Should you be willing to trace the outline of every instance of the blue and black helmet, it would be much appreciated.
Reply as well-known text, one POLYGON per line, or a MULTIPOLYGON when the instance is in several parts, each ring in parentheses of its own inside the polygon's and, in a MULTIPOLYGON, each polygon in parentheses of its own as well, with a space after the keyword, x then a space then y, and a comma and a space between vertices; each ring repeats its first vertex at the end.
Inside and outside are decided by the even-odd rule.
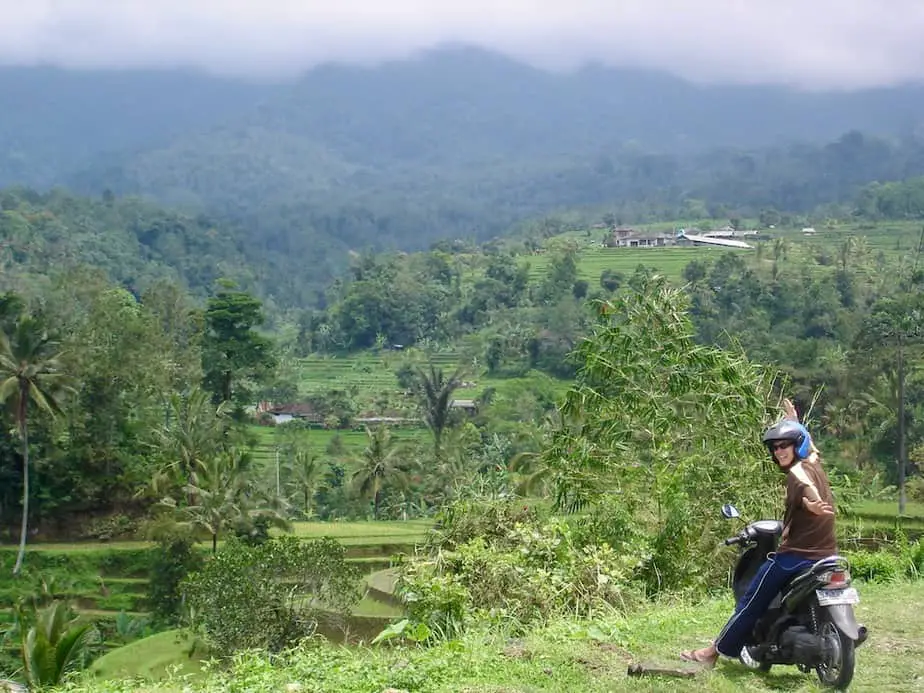
POLYGON ((772 443, 778 441, 793 441, 796 459, 802 460, 808 457, 812 449, 812 440, 809 432, 801 423, 788 419, 784 419, 770 427, 764 434, 763 442, 773 456, 772 443))

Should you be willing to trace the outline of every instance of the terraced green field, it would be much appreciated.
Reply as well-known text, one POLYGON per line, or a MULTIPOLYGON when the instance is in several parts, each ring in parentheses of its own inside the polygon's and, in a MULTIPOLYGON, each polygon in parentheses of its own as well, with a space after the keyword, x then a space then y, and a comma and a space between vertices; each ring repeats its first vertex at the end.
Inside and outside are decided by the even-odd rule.
MULTIPOLYGON (((621 248, 595 248, 582 250, 578 264, 578 277, 587 281, 594 288, 598 287, 601 274, 606 268, 629 277, 640 264, 655 270, 672 280, 678 281, 682 280, 682 273, 687 264, 695 259, 708 260, 729 250, 704 247, 621 248)), ((528 263, 530 281, 539 281, 546 272, 551 258, 547 254, 524 257, 522 263, 528 263)), ((740 252, 754 252, 745 250, 740 252)))
MULTIPOLYGON (((23 593, 35 588, 40 575, 55 597, 66 600, 82 615, 93 618, 105 632, 111 632, 121 611, 130 616, 145 617, 147 609, 147 567, 152 543, 140 541, 49 543, 30 545, 25 562, 27 581, 9 578, 16 551, 12 546, 0 546, 0 628, 12 620, 12 605, 23 593)), ((346 546, 347 561, 356 566, 364 576, 360 587, 366 592, 353 609, 349 626, 354 637, 371 638, 402 612, 389 592, 382 592, 382 575, 391 565, 395 554, 412 552, 415 546, 423 542, 432 523, 426 520, 354 522, 294 522, 294 535, 307 540, 327 536, 336 539, 346 546)), ((156 653, 164 649, 169 660, 177 647, 189 647, 189 642, 181 642, 172 636, 162 635, 149 641, 155 652, 145 654, 153 671, 158 669, 163 658, 156 653)), ((99 660, 103 671, 121 669, 127 659, 135 657, 136 647, 110 659, 99 660)), ((335 639, 344 637, 338 628, 321 629, 327 636, 335 639)), ((196 663, 191 660, 191 672, 197 671, 196 663)), ((210 546, 200 545, 202 552, 210 551, 210 546)))
MULTIPOLYGON (((371 391, 400 393, 400 389, 395 373, 405 357, 401 351, 384 351, 378 355, 366 354, 349 357, 319 355, 301 359, 298 367, 300 392, 307 394, 323 394, 333 389, 371 391)), ((445 351, 432 354, 431 359, 435 365, 451 371, 460 363, 463 357, 457 351, 445 351)))
MULTIPOLYGON (((630 276, 640 264, 653 269, 673 280, 681 280, 684 267, 692 260, 709 260, 728 252, 740 252, 753 259, 757 250, 730 250, 726 248, 692 247, 632 248, 599 248, 602 231, 596 230, 589 236, 583 231, 549 239, 545 245, 553 246, 566 237, 585 246, 581 251, 578 263, 579 278, 587 280, 593 288, 598 286, 600 275, 605 268, 630 276)), ((804 235, 801 228, 776 229, 766 232, 767 239, 759 242, 764 245, 763 256, 768 259, 775 238, 784 238, 794 247, 811 251, 823 250, 833 256, 846 237, 862 237, 873 259, 881 252, 886 259, 892 260, 909 258, 917 248, 921 232, 921 224, 917 222, 890 222, 873 225, 842 224, 832 228, 818 227, 815 234, 804 235)), ((530 281, 537 281, 545 274, 550 261, 550 254, 522 256, 520 262, 529 264, 530 281)), ((685 226, 682 222, 639 225, 638 229, 662 230, 685 226)))

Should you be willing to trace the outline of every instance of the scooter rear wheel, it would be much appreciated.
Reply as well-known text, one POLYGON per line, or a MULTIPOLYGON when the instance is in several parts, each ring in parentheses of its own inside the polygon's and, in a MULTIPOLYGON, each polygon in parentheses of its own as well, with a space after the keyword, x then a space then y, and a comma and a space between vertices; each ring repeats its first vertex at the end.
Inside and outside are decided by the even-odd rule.
POLYGON ((817 633, 824 642, 824 661, 815 667, 816 672, 820 682, 823 686, 841 691, 846 690, 853 678, 855 667, 855 644, 852 639, 840 631, 834 623, 823 616, 818 622, 817 633))

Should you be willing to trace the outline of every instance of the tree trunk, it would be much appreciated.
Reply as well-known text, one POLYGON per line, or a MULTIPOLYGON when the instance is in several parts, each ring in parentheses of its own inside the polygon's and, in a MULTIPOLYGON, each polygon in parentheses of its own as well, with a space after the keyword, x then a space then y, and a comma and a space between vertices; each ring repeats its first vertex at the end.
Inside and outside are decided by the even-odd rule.
POLYGON ((222 373, 222 383, 221 385, 223 401, 230 401, 232 393, 232 371, 226 371, 222 373))
POLYGON ((214 556, 217 552, 217 533, 213 533, 212 536, 212 552, 214 556))
POLYGON ((380 496, 380 490, 375 490, 373 497, 373 519, 376 520, 378 519, 379 506, 380 496))
POLYGON ((898 426, 899 430, 898 469, 899 509, 899 516, 904 515, 906 503, 905 483, 906 459, 905 391, 905 375, 903 345, 900 337, 897 356, 898 396, 898 426))
POLYGON ((20 427, 23 444, 23 490, 22 513, 19 551, 17 557, 13 570, 14 576, 19 574, 23 563, 26 545, 28 526, 29 500, 30 494, 29 471, 28 431, 25 416, 25 404, 20 407, 20 413, 22 417, 20 421, 20 427))

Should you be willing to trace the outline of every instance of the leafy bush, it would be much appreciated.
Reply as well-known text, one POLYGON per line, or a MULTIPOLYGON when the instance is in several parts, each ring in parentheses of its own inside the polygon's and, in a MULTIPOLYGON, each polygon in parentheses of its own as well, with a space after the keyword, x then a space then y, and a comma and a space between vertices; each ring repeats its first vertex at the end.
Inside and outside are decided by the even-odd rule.
POLYGON ((717 505, 732 501, 751 516, 776 515, 781 509, 780 477, 770 467, 759 436, 771 418, 772 373, 749 362, 742 352, 698 344, 689 313, 690 297, 682 291, 670 287, 662 277, 639 275, 611 301, 597 302, 598 313, 593 332, 574 352, 581 368, 561 407, 562 423, 542 457, 554 489, 557 508, 570 512, 581 511, 612 495, 618 495, 631 517, 620 518, 620 526, 636 526, 649 539, 651 554, 645 576, 650 592, 709 588, 724 566, 715 560, 715 548, 723 530, 717 505))
POLYGON ((83 532, 83 538, 104 541, 121 538, 132 537, 139 528, 139 522, 134 518, 120 513, 106 517, 95 518, 88 523, 83 532))
POLYGON ((908 559, 907 571, 910 577, 917 579, 924 577, 924 541, 919 540, 909 546, 906 555, 908 559))
POLYGON ((159 622, 169 624, 178 623, 182 610, 182 596, 180 587, 184 579, 191 573, 200 569, 204 559, 202 553, 195 548, 196 541, 193 531, 180 525, 161 526, 153 531, 152 537, 157 543, 157 549, 152 556, 148 585, 148 600, 154 619, 159 622))
POLYGON ((853 578, 870 582, 885 583, 894 582, 902 578, 904 573, 900 557, 886 551, 863 551, 849 552, 847 556, 851 567, 850 571, 853 578))
POLYGON ((574 518, 577 528, 564 519, 546 518, 520 504, 459 502, 447 509, 445 530, 451 538, 431 556, 418 557, 403 564, 396 587, 406 606, 411 627, 423 623, 435 638, 456 637, 469 619, 481 617, 503 621, 515 629, 559 613, 589 614, 601 609, 620 608, 641 598, 641 590, 635 579, 646 557, 644 545, 629 533, 613 547, 605 542, 593 542, 587 528, 616 512, 611 508, 581 522, 574 518), (509 521, 513 512, 521 512, 519 521, 509 521))
POLYGON ((649 545, 650 541, 634 515, 634 508, 628 503, 632 501, 621 494, 614 493, 603 497, 582 516, 577 516, 571 523, 574 543, 579 546, 606 544, 618 552, 629 553, 641 556, 647 556, 650 550, 649 545))
POLYGON ((328 538, 304 542, 294 537, 283 536, 256 546, 248 546, 233 538, 200 571, 189 576, 183 586, 193 625, 201 629, 218 654, 227 655, 242 649, 257 648, 278 651, 315 632, 321 609, 345 616, 358 600, 359 571, 345 561, 345 549, 340 543, 328 538))
POLYGON ((906 482, 905 488, 908 499, 915 502, 924 502, 924 477, 920 476, 915 476, 908 479, 906 482))
POLYGON ((468 542, 477 537, 482 537, 488 542, 506 537, 511 529, 520 522, 534 526, 543 515, 542 511, 520 500, 462 500, 443 506, 436 518, 436 524, 427 540, 430 546, 452 549, 468 542))

